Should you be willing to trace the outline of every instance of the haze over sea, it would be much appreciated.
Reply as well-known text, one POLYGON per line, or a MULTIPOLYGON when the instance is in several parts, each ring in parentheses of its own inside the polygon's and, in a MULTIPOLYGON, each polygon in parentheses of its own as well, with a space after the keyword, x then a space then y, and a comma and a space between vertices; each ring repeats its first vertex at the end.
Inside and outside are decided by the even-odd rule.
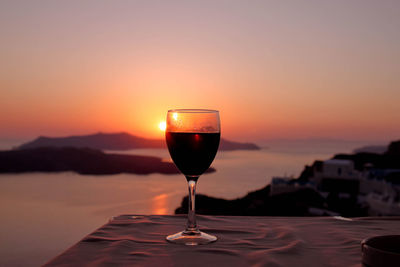
MULTIPOLYGON (((160 174, 142 175, 127 174, 95 176, 87 175, 80 175, 70 172, 54 173, 5 174, 0 175, 0 212, 2 216, 2 225, 0 232, 2 243, 0 251, 0 265, 21 262, 21 254, 29 260, 23 266, 35 266, 42 264, 78 241, 84 236, 105 223, 113 216, 124 214, 173 214, 175 209, 187 192, 186 181, 182 175, 164 175, 160 174)), ((326 159, 339 152, 350 152, 355 148, 365 145, 376 144, 384 144, 384 142, 348 141, 333 140, 274 140, 258 142, 262 149, 257 151, 219 151, 213 165, 217 171, 200 177, 197 193, 230 199, 242 196, 250 191, 258 189, 270 182, 272 176, 298 176, 306 164, 310 164, 317 159, 326 159)), ((122 153, 157 156, 170 161, 168 151, 163 149, 137 149, 126 151, 113 151, 113 153, 122 153)), ((15 140, 2 140, 0 149, 8 149, 21 143, 15 140)))

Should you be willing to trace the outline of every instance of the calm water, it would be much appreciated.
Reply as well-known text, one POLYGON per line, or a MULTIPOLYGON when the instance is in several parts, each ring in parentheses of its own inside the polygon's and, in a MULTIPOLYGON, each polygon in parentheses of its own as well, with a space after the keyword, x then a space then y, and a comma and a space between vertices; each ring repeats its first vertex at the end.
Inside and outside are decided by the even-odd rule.
MULTIPOLYGON (((180 175, 130 175, 126 174, 99 176, 84 176, 72 173, 46 174, 40 173, 16 175, 0 175, 0 212, 2 216, 0 232, 0 266, 36 266, 42 264, 63 251, 89 233, 104 224, 113 216, 121 214, 172 214, 187 191, 185 178, 180 175)), ((226 198, 233 198, 244 196, 247 192, 258 189, 268 184, 272 176, 298 176, 305 164, 310 164, 316 159, 328 159, 333 153, 348 152, 364 143, 341 142, 307 143, 288 144, 288 142, 276 142, 267 149, 256 151, 243 151, 219 152, 213 166, 217 169, 215 173, 204 175, 199 179, 198 192, 212 196, 226 198)), ((159 149, 145 149, 112 153, 124 153, 159 156, 169 161, 168 151, 159 149)))

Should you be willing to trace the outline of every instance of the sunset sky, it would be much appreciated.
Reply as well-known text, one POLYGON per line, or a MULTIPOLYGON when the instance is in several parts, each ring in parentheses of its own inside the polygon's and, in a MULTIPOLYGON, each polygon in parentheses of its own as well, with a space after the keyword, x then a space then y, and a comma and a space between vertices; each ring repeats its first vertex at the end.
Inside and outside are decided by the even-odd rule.
POLYGON ((222 135, 233 140, 255 140, 275 138, 328 138, 378 140, 400 139, 400 1, 215 1, 0 1, 0 138, 33 138, 39 135, 57 136, 88 133, 125 131, 146 137, 163 137, 158 124, 165 119, 167 110, 174 108, 207 108, 221 110, 222 135))

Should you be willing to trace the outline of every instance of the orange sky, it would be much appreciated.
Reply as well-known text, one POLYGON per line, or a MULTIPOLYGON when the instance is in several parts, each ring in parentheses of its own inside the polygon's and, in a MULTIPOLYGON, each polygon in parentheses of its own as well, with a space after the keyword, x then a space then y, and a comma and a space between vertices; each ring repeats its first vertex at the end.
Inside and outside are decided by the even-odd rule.
POLYGON ((183 1, 128 3, 124 1, 88 1, 84 3, 45 1, 40 3, 4 1, 0 5, 0 60, 0 138, 12 137, 31 138, 41 135, 63 135, 121 131, 149 137, 163 137, 157 125, 165 118, 167 110, 174 108, 208 108, 220 110, 223 135, 231 139, 306 138, 314 137, 331 138, 388 140, 400 138, 400 34, 400 3, 393 1, 364 1, 325 3, 318 1, 271 3, 264 1, 202 1, 198 3, 183 1))

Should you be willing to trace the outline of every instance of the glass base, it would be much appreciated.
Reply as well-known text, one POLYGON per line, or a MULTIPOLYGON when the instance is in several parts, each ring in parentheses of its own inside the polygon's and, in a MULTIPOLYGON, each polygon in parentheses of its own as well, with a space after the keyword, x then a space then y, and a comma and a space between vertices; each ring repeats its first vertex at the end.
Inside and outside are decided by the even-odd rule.
POLYGON ((168 242, 185 245, 201 245, 211 243, 216 241, 218 237, 196 230, 198 231, 184 231, 171 235, 167 236, 166 239, 168 242))

